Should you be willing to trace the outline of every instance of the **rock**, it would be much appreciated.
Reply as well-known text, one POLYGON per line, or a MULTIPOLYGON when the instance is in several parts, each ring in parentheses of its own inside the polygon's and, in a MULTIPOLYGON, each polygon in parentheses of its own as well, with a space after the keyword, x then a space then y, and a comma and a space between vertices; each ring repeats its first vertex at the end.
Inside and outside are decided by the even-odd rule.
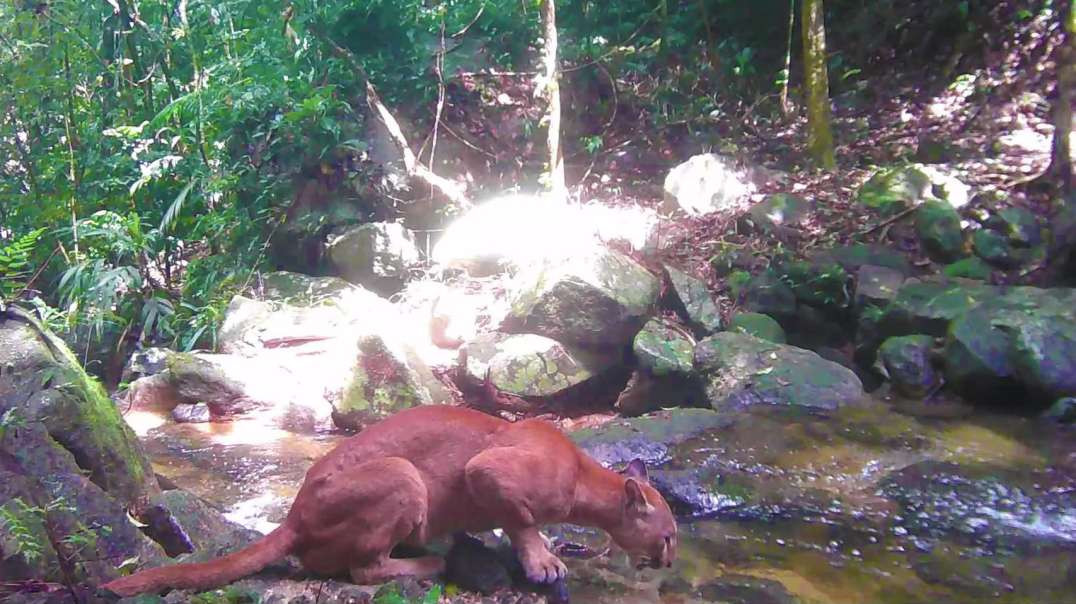
POLYGON ((1042 418, 1062 424, 1071 424, 1076 423, 1076 397, 1067 397, 1059 399, 1053 403, 1047 411, 1043 413, 1042 418))
POLYGON ((674 374, 688 375, 692 369, 693 350, 695 343, 683 334, 667 326, 657 319, 650 319, 635 337, 633 343, 633 351, 640 366, 656 377, 674 374))
POLYGON ((551 397, 594 377, 612 366, 618 360, 616 356, 591 352, 561 343, 546 337, 532 334, 509 335, 492 333, 483 335, 464 345, 459 356, 462 370, 473 383, 482 383, 488 375, 490 383, 500 391, 519 396, 536 397, 551 397))
POLYGON ((806 304, 800 304, 797 309, 795 316, 789 321, 785 320, 787 343, 797 347, 817 351, 822 348, 841 348, 850 342, 853 335, 847 321, 848 317, 843 313, 834 311, 834 309, 822 310, 806 304))
POLYGON ((166 491, 161 495, 161 502, 171 513, 174 519, 183 529, 193 547, 193 551, 176 562, 194 562, 207 561, 246 546, 261 538, 261 534, 229 520, 205 501, 185 490, 175 489, 166 491))
POLYGON ((916 150, 915 159, 920 162, 927 164, 944 164, 953 161, 957 154, 957 148, 948 142, 935 137, 925 136, 919 139, 916 150))
POLYGON ((348 281, 365 286, 376 292, 387 295, 400 291, 408 277, 408 270, 419 262, 420 256, 413 233, 398 223, 367 223, 351 229, 327 242, 330 261, 342 277, 348 281))
POLYGON ((781 320, 795 315, 797 305, 796 296, 791 287, 770 270, 749 279, 738 296, 742 299, 742 307, 749 311, 768 315, 776 319, 781 320))
POLYGON ((676 312, 683 320, 689 324, 698 336, 707 335, 723 329, 723 323, 720 311, 713 299, 706 284, 701 280, 671 267, 665 267, 669 285, 667 289, 666 300, 670 308, 676 312))
POLYGON ((715 409, 739 408, 760 404, 795 406, 825 410, 832 410, 858 401, 863 395, 861 383, 853 372, 842 366, 823 359, 815 353, 790 346, 769 342, 744 334, 722 332, 699 342, 695 350, 695 367, 706 382, 706 393, 715 409))
POLYGON ((618 347, 628 343, 647 320, 657 300, 660 287, 659 279, 627 256, 609 249, 599 248, 581 256, 569 263, 548 264, 525 272, 516 283, 510 296, 511 310, 502 327, 509 333, 532 333, 545 336, 564 343, 595 347, 618 347))
POLYGON ((265 298, 297 306, 311 306, 327 300, 333 300, 339 298, 342 294, 358 289, 354 285, 337 277, 317 277, 286 271, 277 271, 261 276, 261 287, 265 298))
POLYGON ((212 420, 212 414, 209 406, 204 403, 196 403, 194 404, 181 404, 172 409, 171 414, 173 420, 178 423, 205 423, 212 420))
POLYGON ((916 211, 916 227, 920 241, 929 256, 934 260, 940 262, 952 262, 965 255, 964 247, 965 243, 959 214, 946 202, 929 200, 922 203, 916 211))
POLYGON ((985 300, 997 295, 997 288, 973 282, 939 281, 910 281, 905 283, 885 311, 879 325, 880 334, 884 337, 908 335, 917 333, 941 337, 946 334, 950 322, 985 300))
POLYGON ((794 596, 778 581, 747 575, 729 573, 695 587, 689 583, 676 581, 662 584, 661 589, 662 601, 667 601, 665 595, 687 597, 684 601, 699 602, 718 602, 724 604, 799 604, 800 600, 794 596))
POLYGON ((655 413, 639 418, 614 420, 598 427, 578 430, 568 434, 576 443, 605 467, 622 467, 637 457, 649 466, 658 466, 672 460, 676 446, 697 437, 709 430, 729 425, 728 419, 710 409, 677 409, 655 413))
POLYGON ((778 193, 767 196, 760 202, 752 206, 747 212, 747 216, 751 223, 762 230, 769 231, 779 230, 783 227, 795 227, 801 225, 809 216, 813 208, 810 203, 798 196, 782 193, 778 193))
POLYGON ((158 493, 151 467, 143 454, 137 439, 99 383, 84 372, 69 349, 30 315, 14 307, 10 307, 0 315, 0 417, 9 412, 28 422, 40 422, 55 441, 75 458, 94 484, 121 502, 131 503, 158 493))
POLYGON ((1060 211, 1050 220, 1051 234, 1048 247, 1048 252, 1051 266, 1063 282, 1069 285, 1076 285, 1076 200, 1069 200, 1062 205, 1060 211))
POLYGON ((163 371, 167 368, 167 360, 175 352, 170 349, 153 347, 135 351, 128 360, 123 371, 121 381, 129 383, 139 378, 154 375, 163 371))
POLYGON ((924 461, 896 471, 882 482, 881 493, 899 503, 902 509, 900 526, 912 534, 928 539, 935 539, 954 533, 989 552, 997 547, 1008 548, 1035 543, 1037 548, 1050 545, 1071 547, 1076 541, 1076 526, 1073 522, 1073 506, 1064 484, 1053 486, 1044 483, 1055 479, 1045 476, 1039 485, 1026 485, 1026 475, 996 467, 977 468, 936 461, 924 461))
POLYGON ((972 238, 974 250, 977 255, 989 264, 1005 269, 1012 269, 1020 266, 1027 260, 1028 256, 1024 250, 1018 250, 1012 247, 1004 236, 996 232, 985 229, 981 229, 974 232, 972 238))
POLYGON ((942 274, 951 278, 963 278, 984 281, 988 281, 992 274, 992 269, 980 257, 975 256, 959 260, 943 267, 942 274))
POLYGON ((445 580, 455 584, 464 590, 489 595, 499 590, 510 588, 512 584, 512 578, 499 553, 485 546, 481 540, 463 534, 456 536, 451 547, 445 557, 446 561, 445 580))
POLYGON ((1023 208, 1015 207, 1009 207, 999 211, 996 216, 998 228, 1013 246, 1028 248, 1040 245, 1043 241, 1042 228, 1037 217, 1031 212, 1023 208))
POLYGON ((933 367, 931 353, 934 342, 934 337, 921 335, 888 338, 879 349, 879 356, 895 388, 900 394, 912 398, 922 398, 938 384, 938 376, 933 367))
POLYGON ((345 382, 339 399, 332 401, 332 420, 339 427, 351 430, 359 430, 398 411, 420 405, 430 404, 434 402, 430 392, 423 384, 419 373, 411 365, 404 351, 376 335, 367 335, 359 338, 353 353, 350 379, 345 382))
POLYGON ((715 154, 702 154, 695 156, 673 168, 665 179, 663 211, 670 213, 681 211, 690 216, 699 216, 714 212, 725 211, 735 208, 756 189, 747 179, 744 172, 736 167, 732 159, 715 154))
POLYGON ((760 339, 782 344, 786 342, 786 335, 778 322, 767 315, 759 313, 736 313, 730 322, 729 328, 730 332, 746 334, 760 339))
POLYGON ((836 263, 826 263, 811 261, 796 261, 779 267, 784 274, 783 280, 790 285, 797 300, 819 308, 839 311, 847 307, 851 301, 849 294, 850 290, 849 285, 850 277, 843 267, 836 263))
POLYGON ((852 244, 808 253, 808 259, 823 264, 835 262, 840 265, 847 271, 853 273, 857 272, 862 266, 869 265, 884 267, 898 271, 905 276, 912 275, 912 268, 906 257, 900 253, 888 247, 874 244, 852 244))
POLYGON ((946 377, 954 386, 980 400, 991 401, 1010 406, 1017 403, 1045 405, 1057 398, 1076 394, 1076 290, 1059 288, 1047 290, 1030 287, 1015 287, 988 299, 955 320, 949 329, 945 347, 946 377))
POLYGON ((860 203, 886 214, 894 214, 906 208, 911 207, 929 199, 945 201, 953 208, 959 209, 969 201, 970 188, 957 179, 929 166, 914 163, 913 165, 893 167, 878 171, 858 190, 857 197, 860 203))
POLYGON ((870 265, 864 265, 859 268, 857 275, 854 301, 857 308, 861 309, 869 305, 884 307, 895 298, 905 280, 905 276, 898 270, 889 267, 870 265))

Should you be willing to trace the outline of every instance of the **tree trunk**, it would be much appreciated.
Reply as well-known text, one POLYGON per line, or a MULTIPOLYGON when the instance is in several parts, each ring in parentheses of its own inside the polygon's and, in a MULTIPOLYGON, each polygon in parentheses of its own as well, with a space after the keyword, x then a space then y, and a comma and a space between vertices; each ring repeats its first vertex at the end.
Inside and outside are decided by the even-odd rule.
POLYGON ((1047 172, 1047 177, 1055 181, 1061 192, 1067 196, 1073 192, 1072 154, 1070 142, 1073 115, 1072 106, 1074 87, 1076 87, 1076 2, 1071 2, 1068 10, 1062 14, 1065 38, 1057 54, 1057 93, 1053 108, 1054 132, 1050 166, 1047 172))
POLYGON ((836 166, 830 120, 830 110, 826 56, 823 0, 803 0, 801 21, 804 52, 804 71, 807 96, 808 131, 807 135, 808 151, 816 163, 825 169, 832 169, 836 166))
POLYGON ((548 145, 550 156, 549 173, 550 177, 549 188, 556 199, 565 199, 566 190, 563 155, 560 142, 561 107, 560 101, 557 38, 555 11, 555 0, 544 0, 542 15, 545 37, 544 65, 545 69, 546 87, 549 102, 548 111, 548 145))
POLYGON ((781 78, 780 103, 780 107, 782 112, 786 117, 790 115, 793 110, 788 97, 790 81, 791 60, 793 40, 793 34, 795 22, 795 0, 789 0, 789 15, 787 33, 786 49, 784 67, 781 78))

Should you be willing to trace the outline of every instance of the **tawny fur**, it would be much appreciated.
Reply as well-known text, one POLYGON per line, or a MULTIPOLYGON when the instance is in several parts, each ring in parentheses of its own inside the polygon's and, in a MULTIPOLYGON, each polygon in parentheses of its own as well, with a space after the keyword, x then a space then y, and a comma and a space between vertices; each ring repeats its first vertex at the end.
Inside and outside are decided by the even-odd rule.
POLYGON ((308 571, 327 576, 349 575, 355 583, 378 583, 404 574, 431 578, 444 570, 441 558, 393 559, 388 555, 396 544, 423 545, 430 539, 460 531, 480 531, 501 527, 510 536, 528 576, 538 582, 564 577, 565 567, 547 548, 537 528, 544 524, 567 522, 606 530, 620 546, 653 567, 668 566, 676 556, 676 523, 667 503, 647 482, 643 465, 633 461, 625 475, 603 468, 549 423, 535 419, 512 423, 473 410, 446 406, 429 406, 403 411, 346 440, 311 467, 283 524, 248 548, 207 563, 177 565, 146 570, 109 582, 102 587, 124 596, 170 589, 210 589, 244 577, 287 555, 295 554, 308 571))

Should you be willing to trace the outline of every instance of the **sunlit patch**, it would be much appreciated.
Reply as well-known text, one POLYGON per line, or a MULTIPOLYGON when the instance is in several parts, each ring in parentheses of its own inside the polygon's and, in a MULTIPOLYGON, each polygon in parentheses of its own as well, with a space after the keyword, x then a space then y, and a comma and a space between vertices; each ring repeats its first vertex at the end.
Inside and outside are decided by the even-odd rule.
POLYGON ((245 527, 253 529, 263 533, 268 533, 277 527, 279 523, 269 522, 268 517, 271 512, 280 502, 278 497, 269 493, 264 493, 255 497, 241 501, 233 505, 223 516, 229 520, 237 523, 245 527))
POLYGON ((124 419, 139 438, 145 437, 149 431, 168 423, 168 419, 156 413, 146 411, 132 410, 123 415, 124 419))
POLYGON ((292 435, 288 432, 266 424, 266 422, 252 419, 227 422, 211 422, 192 425, 196 430, 210 436, 213 443, 227 446, 236 445, 264 445, 287 439, 292 435))
POLYGON ((998 140, 1001 145, 1005 147, 1018 149, 1027 152, 1032 153, 1049 154, 1052 142, 1052 137, 1030 129, 1019 129, 1002 134, 998 140))

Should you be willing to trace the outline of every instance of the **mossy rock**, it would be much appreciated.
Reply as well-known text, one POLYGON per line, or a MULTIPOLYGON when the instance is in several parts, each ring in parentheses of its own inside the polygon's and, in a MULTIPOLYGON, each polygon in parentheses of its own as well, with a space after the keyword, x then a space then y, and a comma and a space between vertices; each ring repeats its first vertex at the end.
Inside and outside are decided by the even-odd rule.
POLYGON ((651 319, 635 337, 633 343, 633 351, 640 366, 656 377, 673 374, 689 374, 692 369, 694 342, 683 334, 667 326, 657 319, 651 319))
POLYGON ((918 335, 888 338, 879 349, 879 356, 896 390, 907 397, 922 398, 938 384, 938 376, 932 364, 931 356, 934 340, 932 336, 918 335))
POLYGON ((992 268, 978 256, 972 256, 974 257, 964 258, 943 267, 942 271, 943 275, 953 278, 963 278, 984 281, 989 280, 992 274, 992 268))
POLYGON ((902 275, 907 276, 911 274, 912 270, 911 264, 904 255, 893 249, 883 245, 858 243, 850 245, 836 247, 810 253, 808 258, 821 263, 835 262, 850 272, 855 272, 860 268, 867 265, 884 267, 899 271, 902 275))
POLYGON ((1026 263, 1029 257, 1027 250, 1014 248, 1004 235, 988 229, 981 229, 973 233, 972 240, 975 253, 986 262, 994 266, 1004 269, 1011 269, 1016 268, 1026 263))
POLYGON ((747 210, 747 216, 754 225, 766 231, 770 231, 783 226, 797 226, 803 223, 810 214, 813 205, 799 196, 784 193, 770 194, 747 210))
POLYGON ((628 344, 652 313, 660 291, 660 280, 626 255, 602 247, 586 253, 570 262, 559 262, 529 269, 518 277, 510 294, 511 309, 501 328, 508 333, 531 333, 544 336, 564 343, 595 347, 614 347, 628 344))
POLYGON ((706 335, 720 330, 724 327, 720 310, 714 301, 705 282, 672 267, 665 267, 670 286, 665 297, 669 306, 687 322, 698 335, 706 335))
POLYGON ((705 381, 706 393, 715 409, 741 408, 761 404, 830 410, 859 401, 863 394, 861 382, 852 371, 838 364, 824 359, 814 352, 763 340, 745 334, 722 332, 699 342, 695 351, 695 368, 705 381))
POLYGON ((923 203, 916 211, 916 227, 920 241, 927 253, 933 260, 941 262, 952 262, 965 255, 965 243, 964 236, 961 226, 961 218, 951 205, 945 202, 931 200, 923 203))
POLYGON ((988 223, 989 226, 995 226, 1007 239, 1013 246, 1025 248, 1039 246, 1043 241, 1042 225, 1035 214, 1023 208, 1015 207, 1001 209, 988 223))
POLYGON ((875 173, 857 192, 857 201, 884 214, 893 214, 926 200, 933 199, 947 202, 952 208, 959 208, 966 204, 969 198, 969 188, 957 179, 931 167, 918 164, 885 168, 875 173))
POLYGON ((777 321, 767 315, 760 313, 737 313, 730 322, 729 331, 742 333, 775 343, 786 343, 786 336, 784 330, 777 321))
POLYGON ((599 353, 561 343, 546 337, 533 334, 494 334, 482 335, 464 346, 460 353, 461 369, 473 383, 480 383, 488 377, 491 384, 499 390, 513 395, 529 397, 548 397, 555 396, 600 374, 612 366, 617 359, 614 355, 599 353))
POLYGON ((775 272, 768 270, 749 280, 743 287, 739 296, 742 300, 742 307, 748 311, 766 314, 778 319, 794 316, 797 306, 797 297, 791 286, 780 278, 775 272))
POLYGON ((941 337, 945 335, 951 322, 982 302, 1000 294, 1000 289, 972 282, 940 281, 912 281, 905 284, 891 303, 887 306, 879 324, 879 332, 884 337, 908 335, 917 333, 941 337))
POLYGON ((851 303, 849 283, 850 277, 843 267, 836 263, 826 263, 807 261, 795 261, 781 266, 779 270, 784 273, 783 280, 790 285, 797 300, 816 307, 839 311, 848 307, 851 303))
POLYGON ((405 353, 396 349, 380 337, 371 335, 359 338, 356 348, 356 361, 350 378, 339 400, 334 402, 332 416, 334 423, 341 428, 356 430, 404 409, 432 403, 432 398, 417 372, 408 364, 405 353))

